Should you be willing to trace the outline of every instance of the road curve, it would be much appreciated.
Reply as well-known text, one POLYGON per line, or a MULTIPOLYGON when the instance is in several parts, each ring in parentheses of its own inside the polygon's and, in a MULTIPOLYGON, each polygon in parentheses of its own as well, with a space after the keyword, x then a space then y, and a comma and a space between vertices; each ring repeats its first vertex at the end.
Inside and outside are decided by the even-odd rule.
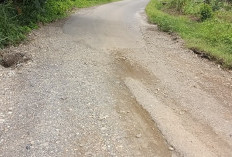
POLYGON ((145 7, 149 0, 134 0, 136 1, 129 0, 125 0, 127 1, 122 1, 100 6, 90 10, 90 9, 83 10, 71 16, 68 20, 63 27, 64 33, 74 36, 76 40, 80 40, 84 41, 91 47, 95 47, 100 49, 113 48, 126 48, 137 47, 138 43, 141 42, 142 37, 141 34, 137 16, 140 11, 144 11, 145 7))
POLYGON ((156 26, 147 23, 144 9, 149 0, 125 0, 90 8, 82 9, 74 13, 68 18, 42 27, 31 34, 29 38, 30 42, 19 46, 6 49, 5 51, 22 52, 31 56, 32 60, 13 68, 7 68, 0 67, 0 105, 0 156, 9 157, 36 156, 40 157, 57 156, 63 157, 86 156, 144 156, 148 157, 159 156, 167 157, 172 156, 210 156, 232 156, 232 107, 232 75, 230 71, 225 71, 215 64, 200 58, 183 46, 183 42, 176 37, 160 32, 156 26))

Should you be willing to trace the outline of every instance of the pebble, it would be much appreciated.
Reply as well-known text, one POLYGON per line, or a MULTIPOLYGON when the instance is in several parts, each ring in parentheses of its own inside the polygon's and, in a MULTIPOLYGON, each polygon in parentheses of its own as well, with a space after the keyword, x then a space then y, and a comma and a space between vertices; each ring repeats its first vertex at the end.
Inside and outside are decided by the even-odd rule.
POLYGON ((104 131, 108 129, 106 127, 102 127, 101 130, 104 131))
POLYGON ((179 114, 182 115, 186 112, 183 111, 180 111, 179 114))
POLYGON ((102 147, 103 150, 107 150, 107 147, 105 146, 102 147))
POLYGON ((104 116, 100 116, 100 120, 103 120, 109 117, 110 116, 106 115, 104 116))
POLYGON ((26 147, 27 150, 30 150, 32 145, 33 144, 28 144, 26 147))
POLYGON ((174 151, 175 150, 171 145, 168 149, 171 151, 174 151))
POLYGON ((142 136, 141 132, 140 134, 138 134, 137 133, 136 138, 141 138, 142 136))
POLYGON ((29 150, 30 148, 30 146, 26 146, 26 149, 29 150))
POLYGON ((0 124, 5 122, 5 119, 0 119, 0 124))

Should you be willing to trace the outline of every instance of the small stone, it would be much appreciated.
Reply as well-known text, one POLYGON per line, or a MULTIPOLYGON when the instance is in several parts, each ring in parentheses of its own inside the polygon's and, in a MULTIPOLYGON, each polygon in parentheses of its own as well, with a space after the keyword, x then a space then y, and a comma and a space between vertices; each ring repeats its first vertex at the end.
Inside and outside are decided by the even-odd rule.
POLYGON ((32 145, 33 144, 28 144, 26 147, 27 150, 31 150, 30 149, 32 145))
POLYGON ((101 130, 104 131, 108 129, 106 127, 102 127, 101 130))
POLYGON ((29 150, 30 148, 30 146, 26 146, 26 149, 29 150))
POLYGON ((141 132, 140 134, 138 134, 137 133, 136 138, 141 138, 142 136, 141 132))
POLYGON ((85 153, 86 156, 93 156, 93 153, 89 152, 85 153))
POLYGON ((0 140, 0 144, 5 141, 2 139, 0 140))
POLYGON ((102 149, 105 150, 108 148, 105 146, 103 146, 102 149))
POLYGON ((62 97, 59 99, 64 100, 68 99, 66 98, 68 97, 62 97))
POLYGON ((11 106, 8 110, 8 111, 12 111, 13 109, 11 106))
POLYGON ((179 39, 176 37, 171 38, 174 40, 175 40, 179 39))
POLYGON ((106 116, 100 116, 100 120, 104 120, 104 119, 108 118, 108 115, 104 115, 106 116))
POLYGON ((5 122, 5 119, 0 119, 0 124, 5 122))
POLYGON ((179 114, 182 115, 186 112, 183 111, 180 111, 179 114))
POLYGON ((168 149, 171 151, 174 151, 175 150, 171 145, 168 149))

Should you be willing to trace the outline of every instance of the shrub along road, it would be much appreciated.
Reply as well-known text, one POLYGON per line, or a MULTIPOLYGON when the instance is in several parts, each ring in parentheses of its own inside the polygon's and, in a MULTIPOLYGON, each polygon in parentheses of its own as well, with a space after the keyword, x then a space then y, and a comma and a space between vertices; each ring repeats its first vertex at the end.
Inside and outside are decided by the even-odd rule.
POLYGON ((221 70, 218 66, 211 62, 199 58, 192 52, 184 48, 181 40, 159 31, 155 25, 147 24, 144 11, 148 0, 126 0, 87 9, 83 9, 70 16, 68 19, 45 26, 33 32, 29 43, 7 49, 5 51, 26 53, 32 60, 24 64, 18 64, 16 68, 0 68, 1 79, 0 84, 0 129, 1 133, 0 148, 0 156, 123 156, 230 156, 232 152, 231 132, 232 128, 232 76, 231 72, 221 70))

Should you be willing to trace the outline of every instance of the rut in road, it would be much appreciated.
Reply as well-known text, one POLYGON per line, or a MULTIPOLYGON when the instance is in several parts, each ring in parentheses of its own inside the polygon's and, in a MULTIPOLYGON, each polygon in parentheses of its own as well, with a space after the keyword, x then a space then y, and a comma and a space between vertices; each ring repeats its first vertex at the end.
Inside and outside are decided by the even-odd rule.
POLYGON ((18 47, 9 48, 5 51, 24 52, 33 59, 25 64, 19 64, 16 69, 10 69, 0 68, 1 79, 0 84, 0 102, 1 106, 0 113, 0 156, 69 156, 177 156, 230 156, 232 152, 231 132, 232 128, 232 76, 231 72, 222 70, 212 63, 198 58, 190 51, 184 48, 182 40, 173 40, 170 35, 160 32, 156 26, 147 24, 144 9, 149 0, 126 0, 91 8, 79 10, 68 18, 43 27, 33 32, 30 37, 31 41, 18 47))
POLYGON ((132 59, 131 56, 135 56, 136 52, 144 53, 142 49, 118 49, 113 51, 115 55, 115 62, 118 67, 118 73, 131 93, 135 98, 138 103, 145 109, 149 112, 148 114, 152 116, 153 120, 162 132, 167 140, 169 144, 174 145, 177 150, 187 156, 200 156, 204 153, 204 156, 217 156, 219 151, 220 155, 226 156, 231 153, 231 149, 229 144, 220 138, 218 134, 214 132, 212 128, 207 125, 203 123, 198 121, 195 117, 188 112, 187 108, 183 108, 178 101, 179 100, 175 98, 168 92, 170 92, 165 86, 162 81, 155 74, 148 70, 150 68, 141 65, 139 60, 132 59), (188 125, 182 123, 187 121, 188 125))

